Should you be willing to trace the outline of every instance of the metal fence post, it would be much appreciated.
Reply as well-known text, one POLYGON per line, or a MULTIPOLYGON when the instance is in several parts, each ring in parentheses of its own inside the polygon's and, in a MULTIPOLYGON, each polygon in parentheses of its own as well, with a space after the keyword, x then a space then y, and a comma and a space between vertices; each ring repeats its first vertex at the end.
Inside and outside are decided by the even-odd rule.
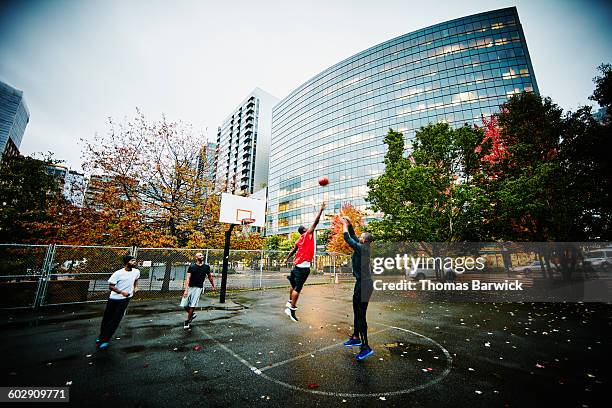
POLYGON ((48 260, 51 254, 52 244, 47 245, 47 249, 40 272, 40 275, 38 279, 37 288, 35 292, 33 302, 31 308, 37 308, 39 304, 39 298, 42 291, 42 287, 44 283, 45 270, 47 269, 48 260))
POLYGON ((204 263, 208 264, 209 253, 209 249, 207 247, 205 254, 205 261, 204 263))
POLYGON ((337 284, 338 282, 338 278, 336 268, 337 256, 335 253, 333 256, 333 274, 334 284, 337 284))
POLYGON ((264 250, 261 250, 260 265, 260 275, 259 284, 259 288, 262 289, 262 277, 263 273, 264 255, 264 250))
POLYGON ((34 309, 42 305, 45 297, 48 285, 50 271, 52 270, 53 266, 53 261, 55 257, 56 245, 51 243, 48 247, 47 251, 43 265, 40 278, 35 297, 34 304, 34 309))

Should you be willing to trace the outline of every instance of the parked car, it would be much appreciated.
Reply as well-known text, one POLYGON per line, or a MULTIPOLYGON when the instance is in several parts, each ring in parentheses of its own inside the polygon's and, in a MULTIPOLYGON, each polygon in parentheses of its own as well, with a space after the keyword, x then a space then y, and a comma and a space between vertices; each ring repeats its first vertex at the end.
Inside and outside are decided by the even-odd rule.
POLYGON ((590 251, 585 253, 584 260, 585 264, 587 262, 595 269, 605 270, 606 271, 612 269, 612 248, 604 248, 590 251))
MULTIPOLYGON (((408 277, 414 280, 426 280, 424 279, 431 280, 436 279, 436 273, 435 268, 418 268, 415 270, 410 270, 408 277)), ((452 280, 455 275, 454 271, 450 268, 445 268, 444 270, 446 274, 447 279, 452 280)))
POLYGON ((85 267, 87 263, 87 259, 83 258, 82 260, 66 260, 66 261, 62 263, 60 268, 67 271, 85 267))
POLYGON ((534 272, 537 272, 542 270, 542 265, 540 261, 539 260, 535 260, 530 264, 524 266, 520 266, 514 267, 510 269, 512 272, 517 273, 528 275, 534 272))

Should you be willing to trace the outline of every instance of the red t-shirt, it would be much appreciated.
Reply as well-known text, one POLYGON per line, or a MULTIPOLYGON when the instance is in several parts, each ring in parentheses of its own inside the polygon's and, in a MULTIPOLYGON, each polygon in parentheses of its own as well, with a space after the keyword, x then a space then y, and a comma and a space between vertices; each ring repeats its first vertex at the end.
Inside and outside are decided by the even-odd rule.
POLYGON ((313 234, 307 231, 300 237, 296 243, 298 249, 293 261, 293 265, 298 265, 306 261, 311 262, 314 256, 314 238, 313 234))

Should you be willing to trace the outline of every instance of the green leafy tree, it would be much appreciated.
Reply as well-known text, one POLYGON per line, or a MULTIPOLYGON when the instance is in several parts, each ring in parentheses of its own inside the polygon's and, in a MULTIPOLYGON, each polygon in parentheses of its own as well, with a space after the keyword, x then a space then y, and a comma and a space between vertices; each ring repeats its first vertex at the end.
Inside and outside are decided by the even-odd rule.
POLYGON ((444 123, 426 125, 416 133, 411 157, 405 155, 403 134, 390 129, 385 139, 388 149, 385 159, 386 170, 382 175, 368 182, 368 200, 373 210, 384 214, 383 219, 370 222, 368 229, 379 239, 390 241, 454 242, 468 240, 483 240, 485 231, 483 224, 485 214, 489 205, 487 196, 476 181, 480 178, 481 157, 487 151, 477 149, 483 138, 482 130, 465 126, 455 129, 444 123))
POLYGON ((612 64, 602 64, 597 68, 601 72, 601 76, 596 76, 593 80, 596 86, 594 92, 591 96, 590 99, 597 102, 600 106, 608 108, 608 119, 612 113, 609 109, 612 105, 612 64))
POLYGON ((279 250, 280 245, 283 238, 279 235, 271 235, 273 236, 266 237, 265 246, 263 247, 267 250, 275 251, 279 250))
POLYGON ((295 245, 295 244, 300 237, 299 233, 295 232, 291 232, 288 237, 282 239, 279 244, 278 250, 288 252, 292 250, 295 245))
POLYGON ((547 241, 555 238, 562 213, 554 213, 550 211, 552 205, 559 199, 559 187, 567 181, 562 180, 558 157, 561 139, 566 130, 562 109, 552 102, 551 98, 545 98, 533 93, 524 93, 514 96, 502 106, 497 118, 501 143, 506 147, 504 155, 496 163, 485 162, 483 166, 486 176, 481 179, 481 188, 487 192, 492 201, 488 224, 490 235, 495 239, 526 241, 547 241))
POLYGON ((529 92, 514 96, 505 104, 497 116, 502 143, 507 147, 504 157, 496 163, 486 163, 482 187, 490 194, 493 204, 489 226, 492 237, 498 239, 524 241, 557 241, 562 242, 604 239, 609 236, 610 216, 610 162, 607 157, 610 147, 610 135, 605 126, 594 120, 589 107, 584 107, 575 112, 565 112, 549 99, 529 92))
POLYGON ((52 219, 48 209, 56 202, 62 199, 55 178, 47 173, 47 166, 57 163, 49 156, 41 160, 30 157, 16 156, 5 156, 0 164, 0 242, 9 243, 32 243, 39 242, 46 235, 43 227, 52 219))

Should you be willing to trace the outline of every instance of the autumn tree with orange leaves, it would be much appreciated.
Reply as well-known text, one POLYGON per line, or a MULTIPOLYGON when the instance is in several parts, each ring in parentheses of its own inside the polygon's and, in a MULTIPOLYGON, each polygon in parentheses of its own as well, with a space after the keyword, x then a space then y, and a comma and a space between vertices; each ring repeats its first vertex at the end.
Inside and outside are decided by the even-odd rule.
POLYGON ((336 252, 346 254, 352 253, 352 250, 345 241, 343 235, 343 225, 340 219, 343 215, 349 218, 353 226, 357 237, 361 234, 364 223, 364 215, 350 203, 346 203, 342 205, 341 212, 333 217, 328 243, 326 248, 328 252, 336 252))
MULTIPOLYGON (((84 167, 87 171, 104 176, 101 191, 94 199, 110 231, 127 229, 134 232, 128 234, 134 245, 157 247, 181 247, 222 248, 226 226, 218 222, 220 199, 214 191, 212 181, 207 178, 209 172, 206 167, 208 163, 202 148, 206 143, 204 137, 196 133, 191 126, 180 122, 170 122, 163 118, 159 121, 150 121, 138 110, 135 118, 120 124, 109 119, 109 131, 106 135, 86 144, 85 153, 86 162, 84 167)), ((255 234, 252 241, 242 244, 238 238, 232 247, 243 246, 252 249, 260 243, 255 234)), ((110 241, 115 242, 115 237, 111 236, 110 241)))

